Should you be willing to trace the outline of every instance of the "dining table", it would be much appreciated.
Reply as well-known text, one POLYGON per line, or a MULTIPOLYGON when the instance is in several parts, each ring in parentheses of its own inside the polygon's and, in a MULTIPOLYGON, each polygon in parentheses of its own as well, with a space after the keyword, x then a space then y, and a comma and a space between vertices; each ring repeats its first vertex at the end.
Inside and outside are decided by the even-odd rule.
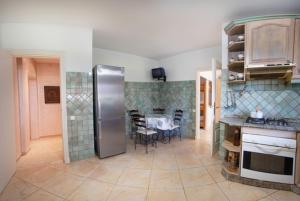
POLYGON ((167 114, 149 114, 145 115, 145 116, 147 124, 147 127, 155 129, 159 129, 158 128, 162 130, 169 130, 173 127, 174 123, 173 124, 172 116, 167 114))

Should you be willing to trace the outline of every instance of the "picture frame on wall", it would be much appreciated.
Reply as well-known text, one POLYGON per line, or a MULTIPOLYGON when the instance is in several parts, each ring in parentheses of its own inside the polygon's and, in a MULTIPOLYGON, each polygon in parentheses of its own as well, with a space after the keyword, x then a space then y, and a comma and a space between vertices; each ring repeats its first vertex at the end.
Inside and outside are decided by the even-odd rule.
POLYGON ((44 86, 44 90, 45 104, 60 104, 60 86, 44 86))

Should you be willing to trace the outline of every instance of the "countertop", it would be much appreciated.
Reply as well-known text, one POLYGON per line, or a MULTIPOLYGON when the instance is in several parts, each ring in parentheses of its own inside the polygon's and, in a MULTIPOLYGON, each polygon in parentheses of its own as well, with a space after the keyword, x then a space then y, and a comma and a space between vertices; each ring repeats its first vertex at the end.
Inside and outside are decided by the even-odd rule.
POLYGON ((290 131, 300 133, 300 121, 298 120, 286 119, 288 123, 288 126, 283 126, 269 125, 263 124, 265 125, 256 124, 246 123, 246 117, 238 116, 233 116, 229 117, 225 117, 221 118, 220 122, 225 123, 231 126, 248 127, 258 128, 275 130, 290 131))

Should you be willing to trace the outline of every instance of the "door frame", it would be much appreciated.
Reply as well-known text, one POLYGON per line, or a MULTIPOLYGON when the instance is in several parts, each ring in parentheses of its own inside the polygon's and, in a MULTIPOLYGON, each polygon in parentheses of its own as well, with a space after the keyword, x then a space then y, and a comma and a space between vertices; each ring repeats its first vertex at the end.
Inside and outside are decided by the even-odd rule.
POLYGON ((56 51, 41 51, 21 50, 10 50, 9 53, 15 60, 16 57, 20 57, 41 58, 54 58, 59 59, 60 77, 60 87, 61 107, 62 131, 63 148, 64 152, 64 163, 70 163, 69 151, 68 138, 67 125, 67 121, 66 90, 66 72, 64 66, 65 61, 64 60, 64 55, 62 52, 56 51))
POLYGON ((210 151, 212 156, 217 152, 216 145, 215 147, 216 135, 216 131, 215 133, 216 127, 216 115, 215 117, 216 111, 216 101, 217 83, 217 79, 218 75, 217 72, 218 70, 222 70, 222 64, 217 59, 213 58, 212 59, 212 96, 212 105, 213 109, 212 118, 212 127, 211 144, 211 149, 210 151))

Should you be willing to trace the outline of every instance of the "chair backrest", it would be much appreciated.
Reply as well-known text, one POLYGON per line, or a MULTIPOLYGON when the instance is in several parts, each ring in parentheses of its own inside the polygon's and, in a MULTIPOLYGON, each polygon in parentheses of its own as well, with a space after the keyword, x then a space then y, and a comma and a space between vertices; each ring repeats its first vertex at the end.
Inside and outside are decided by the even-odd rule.
POLYGON ((147 128, 145 115, 139 115, 133 118, 134 123, 137 128, 145 129, 147 128))
POLYGON ((139 114, 139 110, 135 109, 136 110, 129 110, 128 112, 130 116, 134 115, 135 114, 139 114))
POLYGON ((164 114, 165 113, 165 109, 163 108, 153 108, 153 112, 156 114, 164 114))
POLYGON ((177 109, 176 109, 174 113, 174 122, 176 122, 180 124, 183 116, 183 110, 177 109))

